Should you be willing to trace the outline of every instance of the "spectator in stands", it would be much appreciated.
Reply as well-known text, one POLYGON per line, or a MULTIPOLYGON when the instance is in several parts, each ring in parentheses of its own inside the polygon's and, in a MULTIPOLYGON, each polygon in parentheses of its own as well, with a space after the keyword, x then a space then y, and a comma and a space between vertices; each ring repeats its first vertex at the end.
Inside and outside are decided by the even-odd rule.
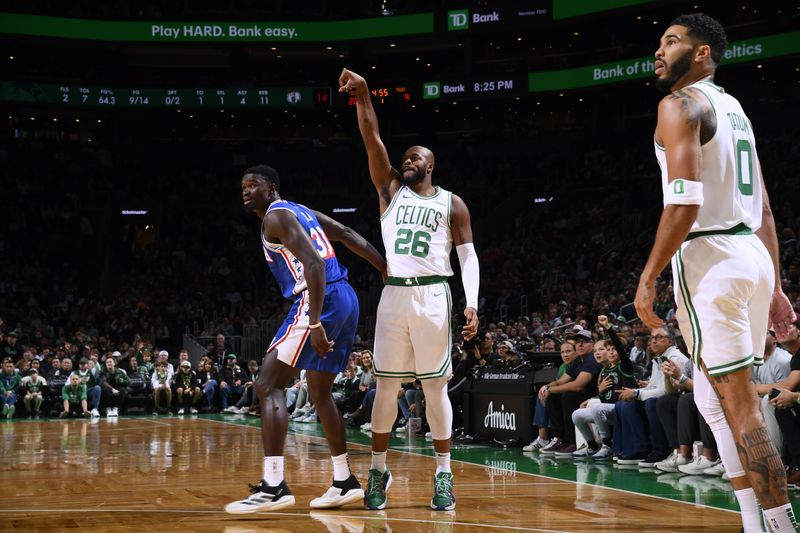
POLYGON ((307 404, 308 400, 308 390, 305 369, 302 369, 299 374, 286 390, 286 404, 287 410, 291 411, 293 420, 302 416, 306 416, 311 408, 311 404, 307 404))
POLYGON ((642 332, 637 332, 634 336, 634 344, 630 351, 630 359, 633 364, 638 366, 645 367, 647 366, 647 350, 648 338, 646 333, 642 332))
POLYGON ((174 367, 169 361, 169 353, 165 350, 161 350, 158 354, 157 362, 165 362, 170 381, 172 380, 175 372, 174 367))
POLYGON ((227 364, 226 358, 228 354, 231 353, 230 349, 226 343, 226 338, 222 333, 216 335, 216 342, 213 350, 208 353, 208 355, 212 360, 216 369, 220 372, 227 364))
POLYGON ((191 369, 191 364, 188 360, 184 360, 179 363, 179 369, 174 378, 174 389, 178 407, 177 415, 182 415, 188 411, 192 414, 197 414, 196 406, 202 394, 199 382, 196 373, 191 369))
POLYGON ((24 349, 22 354, 22 358, 16 361, 15 367, 20 370, 21 374, 26 375, 27 371, 30 367, 30 362, 34 359, 32 351, 28 349, 24 349))
POLYGON ((774 384, 778 394, 769 400, 775 408, 775 415, 783 436, 783 441, 790 455, 789 469, 787 473, 787 484, 797 486, 800 482, 800 406, 796 406, 800 401, 800 347, 800 318, 795 323, 789 326, 786 336, 777 339, 786 350, 793 354, 790 365, 791 370, 788 377, 784 381, 774 384))
POLYGON ((626 465, 637 464, 641 467, 654 467, 655 463, 662 461, 670 455, 669 446, 657 413, 656 399, 666 393, 665 376, 661 364, 669 359, 677 367, 683 369, 689 359, 674 346, 674 333, 666 326, 651 330, 649 350, 651 372, 649 382, 639 382, 640 388, 623 387, 617 391, 619 399, 615 408, 615 439, 621 439, 614 447, 620 451, 619 464, 626 465))
POLYGON ((32 367, 27 374, 21 381, 20 390, 26 410, 28 414, 28 418, 39 418, 40 409, 44 399, 43 395, 44 389, 47 385, 45 378, 41 377, 36 369, 32 367))
POLYGON ((229 406, 229 401, 233 398, 239 399, 244 391, 243 381, 245 377, 244 372, 237 363, 237 355, 233 353, 227 353, 225 357, 227 365, 221 370, 219 387, 220 393, 220 401, 222 412, 227 413, 233 413, 234 406, 229 406))
POLYGON ((117 367, 117 357, 108 357, 105 362, 105 371, 101 373, 101 383, 103 402, 106 406, 106 413, 107 417, 118 417, 120 409, 124 412, 130 379, 125 371, 121 368, 117 367))
POLYGON ((363 350, 360 354, 359 362, 362 372, 361 373, 357 399, 359 407, 353 412, 344 417, 350 419, 348 423, 351 425, 364 424, 371 421, 371 403, 366 400, 367 393, 370 388, 375 388, 375 382, 372 352, 368 350, 363 350))
MULTIPOLYGON (((541 397, 537 395, 534 408, 533 426, 537 428, 538 436, 534 441, 523 447, 523 451, 532 452, 537 452, 550 445, 550 423, 545 404, 542 402, 541 397)), ((572 338, 561 343, 560 348, 562 363, 559 368, 556 377, 558 381, 566 372, 576 355, 576 343, 572 338)))
POLYGON ((557 339, 549 336, 543 339, 539 351, 544 352, 552 352, 556 351, 559 345, 557 339))
POLYGON ((3 362, 2 372, 0 375, 0 396, 2 396, 3 406, 3 415, 8 419, 13 418, 16 408, 16 404, 21 382, 21 378, 14 366, 14 362, 10 357, 6 357, 3 362))
POLYGON ((508 363, 513 360, 514 356, 516 355, 514 352, 514 345, 510 340, 505 340, 498 343, 496 348, 497 352, 497 359, 504 363, 508 363))
POLYGON ((71 374, 67 383, 63 387, 61 396, 63 401, 63 411, 59 414, 60 418, 65 418, 69 416, 78 417, 82 416, 85 417, 91 416, 88 410, 86 387, 80 383, 79 377, 75 374, 71 374))
POLYGON ((687 360, 684 368, 680 368, 671 361, 667 360, 661 365, 665 376, 665 394, 656 399, 657 412, 672 452, 667 458, 654 464, 657 469, 668 472, 680 472, 691 475, 705 474, 719 476, 724 475, 724 468, 718 456, 716 442, 712 432, 697 409, 693 396, 693 375, 694 367, 691 360, 687 360), (703 452, 692 460, 693 451, 692 446, 698 435, 703 443, 703 452))
POLYGON ((589 400, 584 401, 572 416, 576 428, 581 432, 586 444, 573 453, 573 458, 580 459, 590 456, 595 460, 612 459, 612 441, 611 428, 614 418, 613 414, 617 397, 615 391, 622 387, 635 387, 636 383, 631 362, 613 331, 606 317, 602 314, 598 319, 599 324, 614 336, 614 340, 606 339, 596 342, 594 348, 595 359, 602 367, 598 377, 597 387, 599 403, 589 406, 589 400), (588 425, 593 422, 601 439, 600 443, 596 442, 593 434, 588 425))
POLYGON ((244 387, 244 391, 235 406, 238 414, 246 414, 257 409, 258 405, 258 399, 253 386, 257 378, 259 368, 256 360, 249 360, 247 366, 243 383, 244 387))
POLYGON ((171 380, 166 361, 161 359, 155 364, 155 370, 151 379, 151 383, 153 390, 153 397, 156 414, 167 414, 171 408, 172 398, 171 380))
POLYGON ((774 387, 782 387, 791 390, 796 387, 790 386, 786 387, 781 384, 787 380, 791 371, 791 363, 792 355, 777 344, 774 331, 769 330, 766 339, 764 357, 764 364, 753 367, 753 376, 757 393, 762 396, 761 403, 762 410, 769 434, 778 451, 783 453, 783 436, 775 415, 775 406, 771 404, 768 395, 774 387))
POLYGON ((486 360, 488 362, 492 362, 495 358, 495 347, 494 343, 495 339, 493 335, 487 330, 481 330, 478 335, 479 343, 478 348, 482 359, 486 360))
POLYGON ((61 359, 57 357, 54 357, 51 362, 51 370, 47 373, 46 378, 48 381, 52 381, 54 377, 60 376, 62 374, 61 367, 61 359))
POLYGON ((18 339, 16 331, 11 331, 5 335, 5 341, 0 346, 0 356, 4 359, 9 357, 12 361, 12 365, 16 363, 21 357, 17 341, 18 339))
MULTIPOLYGON (((41 368, 38 370, 41 376, 47 378, 52 370, 53 368, 53 362, 55 355, 49 348, 45 347, 42 351, 41 364, 41 368)), ((60 360, 59 362, 59 368, 60 366, 60 360)))
POLYGON ((360 379, 357 374, 356 369, 356 364, 349 364, 344 371, 338 375, 334 381, 333 397, 339 411, 345 413, 355 408, 350 402, 352 395, 358 392, 358 387, 360 383, 360 379))
POLYGON ((78 375, 81 383, 86 386, 91 417, 100 417, 99 409, 102 391, 101 386, 101 378, 99 370, 92 360, 82 357, 79 361, 79 368, 73 373, 78 375), (92 366, 89 368, 90 361, 92 366))
POLYGON ((203 358, 200 363, 198 375, 199 384, 206 399, 206 404, 207 412, 211 412, 214 410, 216 390, 217 390, 219 377, 210 358, 203 358))
POLYGON ((181 362, 190 360, 188 350, 182 348, 179 352, 178 361, 177 366, 179 366, 181 362))
POLYGON ((559 454, 564 457, 571 457, 576 450, 575 441, 575 429, 572 419, 572 414, 580 405, 583 401, 597 394, 597 377, 601 369, 592 352, 592 335, 588 330, 581 328, 574 333, 577 355, 563 376, 541 388, 539 392, 539 397, 546 407, 552 428, 553 437, 549 445, 541 451, 545 454, 559 454))
POLYGON ((154 371, 154 364, 152 361, 152 353, 150 349, 145 348, 141 352, 142 361, 140 367, 140 373, 145 380, 149 382, 154 371))
POLYGON ((73 371, 73 360, 66 355, 61 361, 61 371, 64 375, 68 377, 73 371))
POLYGON ((128 360, 129 367, 128 376, 130 382, 128 386, 128 396, 126 400, 128 410, 138 400, 146 401, 151 383, 150 377, 139 364, 137 357, 134 357, 128 360))

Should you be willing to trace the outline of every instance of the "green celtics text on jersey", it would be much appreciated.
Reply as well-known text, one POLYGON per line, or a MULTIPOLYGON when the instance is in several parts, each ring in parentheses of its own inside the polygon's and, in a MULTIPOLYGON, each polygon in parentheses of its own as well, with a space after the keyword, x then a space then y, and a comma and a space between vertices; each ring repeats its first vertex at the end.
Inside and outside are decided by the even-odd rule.
POLYGON ((395 194, 391 202, 381 218, 382 237, 386 250, 388 273, 391 277, 449 276, 453 274, 450 262, 450 255, 452 247, 452 237, 450 223, 452 193, 439 187, 434 194, 428 197, 419 196, 406 186, 401 186, 395 194))

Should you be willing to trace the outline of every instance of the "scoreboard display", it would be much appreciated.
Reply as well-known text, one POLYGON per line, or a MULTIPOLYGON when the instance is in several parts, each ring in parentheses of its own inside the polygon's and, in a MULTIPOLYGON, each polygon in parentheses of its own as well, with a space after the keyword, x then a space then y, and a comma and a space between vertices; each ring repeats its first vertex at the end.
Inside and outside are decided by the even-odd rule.
POLYGON ((126 88, 61 84, 49 84, 2 82, 0 86, 0 101, 37 104, 53 104, 65 106, 136 108, 276 108, 295 108, 330 107, 331 89, 323 87, 208 88, 126 88))
MULTIPOLYGON (((413 103, 412 95, 407 86, 403 85, 396 85, 390 86, 382 85, 384 86, 370 87, 370 94, 373 105, 400 104, 409 104, 413 103)), ((348 91, 348 98, 347 102, 349 106, 355 106, 356 102, 355 89, 348 91)))

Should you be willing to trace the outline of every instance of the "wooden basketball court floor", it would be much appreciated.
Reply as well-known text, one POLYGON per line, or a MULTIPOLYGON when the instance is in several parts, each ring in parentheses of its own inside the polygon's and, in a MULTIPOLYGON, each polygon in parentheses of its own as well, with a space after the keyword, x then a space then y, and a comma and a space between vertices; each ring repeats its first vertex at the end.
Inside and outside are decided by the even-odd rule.
MULTIPOLYGON (((227 502, 247 496, 247 483, 256 483, 261 475, 262 450, 258 418, 207 415, 188 417, 123 417, 117 420, 0 421, 0 531, 74 532, 82 529, 95 532, 172 531, 241 533, 248 532, 322 532, 343 533, 432 531, 437 533, 521 531, 554 532, 646 531, 670 532, 739 531, 738 515, 729 483, 717 479, 648 472, 611 465, 549 460, 511 448, 483 445, 455 445, 453 452, 457 510, 437 513, 429 508, 434 465, 429 441, 393 437, 388 461, 394 477, 385 511, 368 511, 357 505, 329 511, 312 511, 307 503, 327 489, 333 472, 319 424, 291 424, 286 451, 287 480, 298 501, 295 507, 278 512, 243 516, 227 515, 222 509, 227 502)), ((369 465, 369 433, 347 430, 352 465, 363 484, 369 465)))

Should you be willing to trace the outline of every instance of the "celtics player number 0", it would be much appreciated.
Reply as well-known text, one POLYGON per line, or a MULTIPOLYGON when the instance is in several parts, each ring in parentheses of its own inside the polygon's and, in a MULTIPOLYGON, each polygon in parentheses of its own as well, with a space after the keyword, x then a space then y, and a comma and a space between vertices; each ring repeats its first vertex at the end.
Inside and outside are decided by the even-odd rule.
POLYGON ((753 172, 752 149, 750 142, 745 139, 739 139, 736 144, 736 158, 737 184, 738 188, 743 196, 753 196, 753 172))
POLYGON ((424 258, 428 255, 431 238, 430 232, 422 231, 413 232, 405 227, 397 230, 397 238, 395 242, 395 253, 399 255, 412 255, 416 257, 424 258))

